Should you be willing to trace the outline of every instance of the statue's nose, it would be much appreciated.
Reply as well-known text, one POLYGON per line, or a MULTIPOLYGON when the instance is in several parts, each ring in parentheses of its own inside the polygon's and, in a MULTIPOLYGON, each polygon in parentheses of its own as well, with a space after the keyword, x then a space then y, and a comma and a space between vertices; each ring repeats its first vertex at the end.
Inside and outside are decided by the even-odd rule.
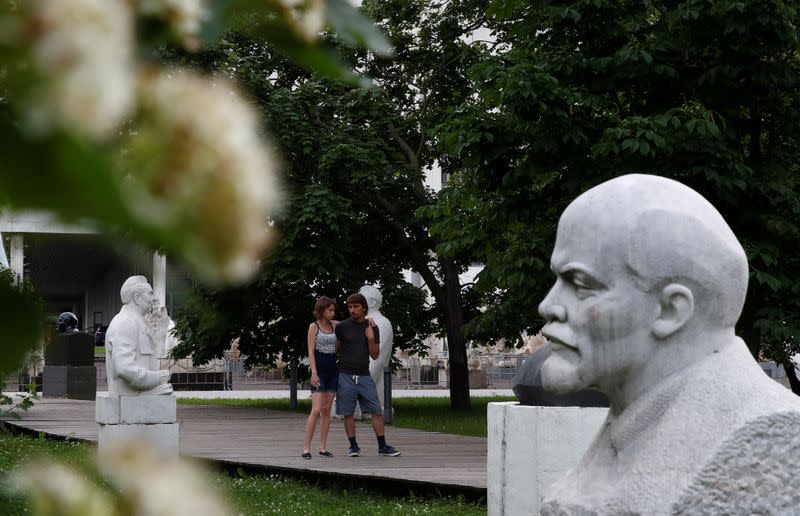
POLYGON ((545 298, 539 305, 538 310, 539 314, 547 321, 566 321, 566 308, 558 299, 559 295, 556 284, 549 292, 545 298))

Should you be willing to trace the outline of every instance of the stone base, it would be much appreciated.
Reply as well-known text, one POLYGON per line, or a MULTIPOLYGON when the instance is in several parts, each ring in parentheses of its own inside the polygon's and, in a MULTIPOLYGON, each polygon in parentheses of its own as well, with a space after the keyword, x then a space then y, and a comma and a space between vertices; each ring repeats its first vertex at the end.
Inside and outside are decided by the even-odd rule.
POLYGON ((136 447, 146 443, 153 447, 157 453, 177 457, 179 449, 179 423, 168 423, 166 424, 129 424, 109 425, 99 424, 98 443, 98 452, 101 456, 105 452, 118 446, 130 445, 136 447))
POLYGON ((151 424, 174 423, 176 419, 176 411, 177 399, 175 395, 116 396, 105 393, 99 393, 96 400, 96 422, 107 425, 118 424, 151 424))
POLYGON ((53 341, 46 347, 44 355, 45 365, 62 366, 72 365, 75 366, 83 366, 94 365, 94 336, 84 333, 74 333, 70 334, 63 334, 57 335, 53 341))
MULTIPOLYGON (((337 412, 337 401, 339 400, 334 399, 331 409, 331 420, 342 420, 343 416, 339 415, 337 412)), ((356 406, 354 414, 354 419, 361 420, 365 419, 368 415, 363 414, 360 407, 360 403, 356 402, 356 406)))
POLYGON ((482 389, 488 387, 488 378, 486 370, 469 370, 469 389, 482 389))
POLYGON ((176 422, 176 412, 177 398, 173 395, 118 396, 100 392, 96 401, 96 421, 99 427, 98 451, 102 454, 104 450, 117 446, 131 443, 135 446, 144 442, 148 443, 161 453, 177 456, 179 441, 179 428, 176 422))
POLYGON ((547 488, 578 463, 602 425, 608 412, 608 408, 586 407, 557 407, 523 406, 514 401, 488 404, 487 510, 490 516, 529 514, 538 514, 547 488))
POLYGON ((45 365, 42 377, 42 397, 51 397, 90 400, 95 400, 97 374, 95 365, 79 366, 69 366, 45 365))

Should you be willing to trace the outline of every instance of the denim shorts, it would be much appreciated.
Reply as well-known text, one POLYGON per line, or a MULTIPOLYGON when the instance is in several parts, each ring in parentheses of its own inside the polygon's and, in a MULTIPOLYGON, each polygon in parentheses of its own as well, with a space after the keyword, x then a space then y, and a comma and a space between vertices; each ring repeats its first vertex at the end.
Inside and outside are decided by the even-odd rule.
POLYGON ((318 387, 311 386, 311 393, 324 392, 337 392, 338 374, 335 354, 328 354, 315 351, 315 363, 320 382, 318 387))
POLYGON ((337 414, 343 416, 350 416, 354 415, 357 401, 360 405, 362 412, 377 415, 383 414, 373 379, 370 375, 352 375, 348 373, 340 372, 338 380, 337 400, 336 404, 337 410, 337 414))

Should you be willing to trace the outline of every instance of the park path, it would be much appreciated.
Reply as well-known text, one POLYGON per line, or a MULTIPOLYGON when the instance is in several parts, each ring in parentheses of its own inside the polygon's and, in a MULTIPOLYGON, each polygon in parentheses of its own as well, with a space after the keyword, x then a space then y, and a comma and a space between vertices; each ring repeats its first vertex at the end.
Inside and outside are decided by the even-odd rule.
MULTIPOLYGON (((378 456, 374 435, 369 425, 357 425, 358 438, 362 457, 352 458, 345 456, 348 444, 341 422, 333 420, 327 446, 336 456, 328 459, 317 455, 310 461, 300 458, 306 415, 254 408, 207 405, 179 405, 176 413, 180 426, 180 449, 182 455, 228 464, 259 467, 277 472, 286 471, 299 474, 332 475, 366 480, 395 481, 428 488, 437 487, 484 491, 487 485, 486 468, 487 443, 485 438, 464 436, 391 427, 386 427, 387 442, 402 451, 402 456, 394 458, 378 456)), ((94 417, 94 401, 46 399, 36 403, 20 420, 5 420, 9 424, 32 431, 87 441, 96 441, 98 432, 94 417)))

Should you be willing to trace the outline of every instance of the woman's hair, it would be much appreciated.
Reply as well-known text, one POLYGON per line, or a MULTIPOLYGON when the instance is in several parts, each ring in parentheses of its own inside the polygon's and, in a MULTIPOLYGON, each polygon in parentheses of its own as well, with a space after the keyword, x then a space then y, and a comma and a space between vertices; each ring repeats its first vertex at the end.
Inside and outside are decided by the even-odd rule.
POLYGON ((331 298, 324 296, 317 299, 313 313, 313 314, 316 319, 321 319, 325 311, 328 307, 332 305, 336 308, 336 304, 331 298))

